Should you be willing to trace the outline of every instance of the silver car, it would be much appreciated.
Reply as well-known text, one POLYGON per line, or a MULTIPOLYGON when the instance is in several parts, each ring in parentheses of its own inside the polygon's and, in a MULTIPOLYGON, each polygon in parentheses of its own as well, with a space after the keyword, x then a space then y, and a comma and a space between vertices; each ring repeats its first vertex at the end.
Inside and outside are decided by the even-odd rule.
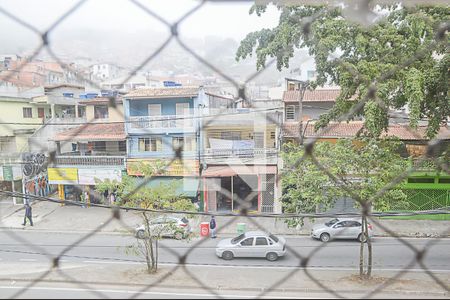
MULTIPOLYGON (((182 239, 187 237, 192 231, 188 218, 182 217, 162 216, 149 221, 149 228, 151 236, 160 237, 172 237, 176 239, 182 239)), ((142 239, 147 236, 146 232, 145 225, 140 225, 135 229, 135 233, 136 237, 142 239)))
MULTIPOLYGON (((325 223, 321 224, 314 225, 311 231, 311 238, 319 239, 323 242, 327 242, 333 239, 356 239, 360 241, 365 241, 365 237, 362 233, 361 226, 361 219, 349 218, 335 218, 325 223)), ((369 237, 373 237, 373 229, 371 224, 368 224, 368 231, 369 237)))
POLYGON ((234 238, 230 238, 222 240, 216 245, 216 254, 217 256, 226 260, 230 260, 236 257, 248 257, 265 258, 270 261, 274 261, 286 254, 286 241, 283 237, 279 237, 259 231, 251 231, 242 234, 234 238))

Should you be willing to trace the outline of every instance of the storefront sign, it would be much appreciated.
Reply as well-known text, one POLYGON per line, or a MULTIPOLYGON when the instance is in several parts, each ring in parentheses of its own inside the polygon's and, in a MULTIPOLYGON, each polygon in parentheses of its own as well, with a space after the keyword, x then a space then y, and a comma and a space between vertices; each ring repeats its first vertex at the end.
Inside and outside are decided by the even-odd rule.
POLYGON ((3 166, 3 177, 5 181, 13 181, 13 173, 12 166, 3 166))
POLYGON ((78 182, 78 169, 76 168, 48 168, 48 175, 49 183, 52 184, 77 184, 78 182))
POLYGON ((83 169, 78 169, 78 183, 81 185, 96 185, 96 179, 102 181, 106 179, 110 180, 111 181, 115 181, 113 180, 120 182, 122 181, 122 171, 119 169, 83 169))
POLYGON ((0 169, 0 181, 13 181, 22 179, 22 171, 20 166, 2 166, 0 169))

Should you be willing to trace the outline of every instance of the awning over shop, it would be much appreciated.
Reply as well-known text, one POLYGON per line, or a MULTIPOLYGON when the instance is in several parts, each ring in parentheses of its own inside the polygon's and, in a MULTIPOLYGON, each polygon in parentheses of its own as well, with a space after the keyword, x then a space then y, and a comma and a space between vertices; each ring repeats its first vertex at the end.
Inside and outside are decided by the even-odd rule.
POLYGON ((202 172, 202 176, 207 177, 226 177, 238 175, 247 175, 268 174, 276 174, 277 170, 277 166, 273 165, 272 166, 262 165, 254 165, 250 166, 244 165, 238 165, 234 166, 211 166, 202 172))
MULTIPOLYGON (((184 178, 176 177, 155 177, 148 182, 146 186, 152 188, 157 187, 161 184, 167 184, 172 182, 176 182, 176 191, 175 191, 177 195, 183 195, 189 197, 193 197, 197 196, 197 193, 199 185, 199 178, 193 177, 182 177, 184 178)), ((145 179, 141 177, 136 178, 137 184, 150 179, 145 179)))

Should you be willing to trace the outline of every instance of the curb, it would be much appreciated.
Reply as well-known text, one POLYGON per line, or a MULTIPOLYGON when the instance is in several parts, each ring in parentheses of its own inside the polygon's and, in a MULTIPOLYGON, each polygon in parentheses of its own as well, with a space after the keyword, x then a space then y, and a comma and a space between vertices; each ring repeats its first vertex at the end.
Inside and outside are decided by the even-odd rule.
MULTIPOLYGON (((89 234, 93 231, 71 230, 65 230, 43 229, 32 229, 28 227, 10 227, 0 226, 0 231, 25 231, 32 232, 49 233, 72 234, 89 234)), ((431 239, 436 238, 443 239, 450 238, 450 235, 433 236, 429 236, 425 234, 420 236, 412 235, 399 235, 396 237, 389 235, 375 235, 374 238, 399 238, 422 239, 431 239)), ((134 236, 131 232, 100 231, 95 234, 110 235, 118 235, 127 236, 129 235, 134 236)), ((302 237, 309 237, 309 235, 300 233, 298 234, 278 234, 289 238, 302 237)), ((224 233, 220 235, 224 238, 234 237, 237 233, 224 233)), ((196 236, 192 239, 202 239, 196 236)))

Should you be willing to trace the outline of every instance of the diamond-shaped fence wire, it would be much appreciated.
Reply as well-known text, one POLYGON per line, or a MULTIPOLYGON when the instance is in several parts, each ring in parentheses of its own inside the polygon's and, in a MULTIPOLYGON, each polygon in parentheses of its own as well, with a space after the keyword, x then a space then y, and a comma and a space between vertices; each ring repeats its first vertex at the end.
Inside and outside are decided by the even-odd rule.
MULTIPOLYGON (((447 242, 450 225, 438 236, 434 236, 418 246, 381 221, 380 217, 440 214, 449 214, 449 190, 406 190, 408 202, 390 203, 394 212, 380 213, 371 211, 371 203, 408 177, 413 172, 438 168, 448 173, 448 161, 443 161, 432 155, 442 143, 441 139, 429 140, 425 155, 389 184, 367 199, 361 199, 357 193, 343 183, 346 179, 328 169, 315 153, 316 143, 340 124, 335 122, 319 130, 305 142, 300 134, 308 128, 297 128, 293 137, 304 143, 305 154, 291 166, 280 166, 275 175, 268 171, 257 181, 240 176, 254 191, 245 196, 234 190, 232 181, 229 189, 216 182, 206 182, 202 174, 205 170, 200 161, 236 156, 233 164, 225 163, 215 169, 216 177, 246 174, 246 168, 270 168, 266 166, 249 166, 259 154, 266 161, 275 160, 279 163, 282 149, 257 153, 243 149, 232 154, 222 149, 206 151, 197 158, 200 165, 193 165, 185 155, 183 147, 190 147, 186 142, 177 144, 148 140, 146 147, 173 148, 173 156, 166 158, 158 170, 161 174, 173 168, 184 168, 195 176, 203 187, 207 186, 209 190, 204 192, 211 206, 221 198, 233 199, 231 205, 235 208, 226 213, 206 208, 197 212, 159 208, 120 206, 107 201, 103 204, 92 204, 88 206, 111 211, 110 217, 94 229, 78 235, 67 245, 62 243, 48 249, 41 243, 32 242, 16 231, 7 229, 3 232, 8 239, 27 247, 23 253, 48 258, 48 267, 30 275, 25 271, 21 288, 17 288, 11 298, 19 298, 37 291, 41 283, 64 284, 88 291, 95 297, 108 298, 113 285, 122 286, 122 282, 115 282, 108 267, 100 267, 91 271, 101 278, 92 279, 88 273, 81 277, 70 271, 75 267, 65 260, 71 257, 102 260, 102 253, 74 256, 71 251, 84 245, 110 225, 118 222, 123 230, 122 234, 135 235, 135 228, 122 218, 130 212, 152 216, 183 214, 201 220, 214 216, 220 219, 217 234, 232 231, 236 223, 246 222, 247 227, 270 233, 267 220, 280 224, 293 218, 331 218, 343 216, 366 217, 371 224, 383 231, 413 253, 411 261, 400 268, 391 270, 383 281, 367 286, 361 294, 368 298, 382 295, 389 286, 398 284, 409 272, 424 274, 448 297, 449 283, 448 271, 436 272, 424 260, 435 254, 432 247, 447 242), (360 207, 349 213, 319 212, 278 213, 272 202, 283 178, 306 160, 310 161, 351 199, 351 208, 360 207), (256 196, 262 211, 254 214, 252 206, 256 196), (231 168, 234 173, 224 176, 231 168)), ((248 85, 276 61, 272 60, 242 82, 238 82, 203 57, 197 49, 187 44, 180 33, 185 21, 196 15, 209 2, 222 2, 231 4, 235 1, 200 1, 175 22, 168 21, 143 2, 130 0, 127 9, 136 9, 166 27, 168 34, 160 45, 134 68, 121 84, 125 84, 148 64, 158 60, 169 44, 175 43, 195 60, 219 76, 236 90, 233 101, 242 101, 251 112, 240 114, 231 111, 232 106, 217 108, 214 113, 172 117, 164 119, 132 118, 123 113, 117 95, 108 96, 107 106, 124 120, 119 123, 128 128, 146 129, 149 134, 154 126, 169 128, 180 125, 199 135, 216 126, 220 129, 209 130, 208 136, 221 135, 220 126, 233 127, 237 120, 252 130, 249 135, 255 144, 266 144, 267 136, 256 134, 270 129, 283 136, 283 107, 267 108, 256 107, 248 92, 248 85)), ((254 297, 276 296, 286 292, 315 290, 317 294, 342 298, 354 296, 346 287, 337 289, 328 275, 325 279, 314 274, 318 267, 312 263, 324 250, 334 247, 332 243, 319 243, 309 247, 308 252, 303 251, 301 246, 286 243, 287 252, 294 260, 278 269, 276 264, 271 266, 277 275, 272 281, 262 278, 267 270, 261 265, 250 264, 251 276, 261 276, 261 285, 255 294, 244 281, 238 289, 254 297), (297 290, 284 289, 284 283, 300 277, 297 290)), ((220 298, 233 294, 209 283, 208 276, 198 272, 197 265, 209 265, 225 277, 232 275, 233 265, 223 264, 219 258, 216 263, 191 263, 192 257, 198 255, 197 250, 206 247, 213 254, 209 237, 196 237, 178 248, 163 240, 152 241, 158 245, 154 251, 166 252, 174 258, 174 262, 165 264, 166 270, 151 280, 137 280, 134 289, 127 291, 127 298, 146 297, 158 288, 169 287, 175 292, 185 287, 176 274, 183 272, 202 294, 220 298)), ((40 37, 40 44, 35 48, 30 57, 14 70, 18 72, 41 53, 45 51, 68 72, 99 90, 99 84, 78 71, 54 51, 51 36, 66 18, 79 13, 89 0, 77 2, 59 17, 44 31, 38 29, 28 20, 20 18, 0 6, 0 18, 8 19, 40 37)), ((408 57, 398 54, 398 64, 370 83, 331 52, 329 57, 355 76, 355 80, 365 81, 371 91, 345 114, 339 117, 340 122, 350 121, 370 99, 384 106, 376 96, 377 85, 388 80, 395 74, 411 65, 426 52, 431 50, 447 37, 448 22, 436 29, 436 41, 426 49, 418 49, 414 56, 408 57)), ((347 18, 363 23, 368 21, 367 1, 336 1, 332 4, 298 0, 283 4, 324 4, 324 8, 314 16, 298 20, 299 29, 312 39, 317 37, 309 35, 311 23, 334 5, 345 4, 347 18), (366 5, 355 5, 360 2, 366 5)), ((34 174, 50 165, 65 180, 73 179, 58 166, 65 166, 64 157, 58 156, 57 150, 52 150, 46 156, 38 155, 9 160, 9 164, 22 163, 23 173, 34 174)), ((85 204, 42 194, 32 195, 2 190, 0 194, 25 199, 33 203, 45 201, 67 206, 73 205, 82 210, 85 204)), ((70 144, 71 139, 81 136, 89 126, 98 122, 95 118, 78 124, 71 123, 70 137, 60 142, 60 147, 70 144)), ((127 191, 123 200, 130 199, 159 176, 149 176, 142 179, 133 190, 127 191)), ((48 142, 39 137, 28 140, 34 149, 46 149, 48 142)), ((123 166, 129 163, 124 158, 105 157, 97 159, 123 166)), ((134 259, 107 258, 122 265, 137 263, 134 259)), ((358 273, 361 263, 356 259, 347 274, 358 273)), ((363 247, 373 247, 376 254, 378 243, 370 240, 363 247)), ((4 82, 14 78, 15 74, 11 72, 1 77, 4 82)), ((43 127, 68 125, 56 122, 45 123, 43 127)), ((0 126, 9 129, 18 124, 2 122, 0 126)), ((31 189, 41 183, 27 182, 31 189)), ((83 194, 83 189, 75 185, 74 189, 83 194)), ((153 38, 141 37, 144 42, 153 38)), ((135 268, 145 264, 139 261, 135 268)), ((229 138, 233 139, 232 129, 229 138)))

